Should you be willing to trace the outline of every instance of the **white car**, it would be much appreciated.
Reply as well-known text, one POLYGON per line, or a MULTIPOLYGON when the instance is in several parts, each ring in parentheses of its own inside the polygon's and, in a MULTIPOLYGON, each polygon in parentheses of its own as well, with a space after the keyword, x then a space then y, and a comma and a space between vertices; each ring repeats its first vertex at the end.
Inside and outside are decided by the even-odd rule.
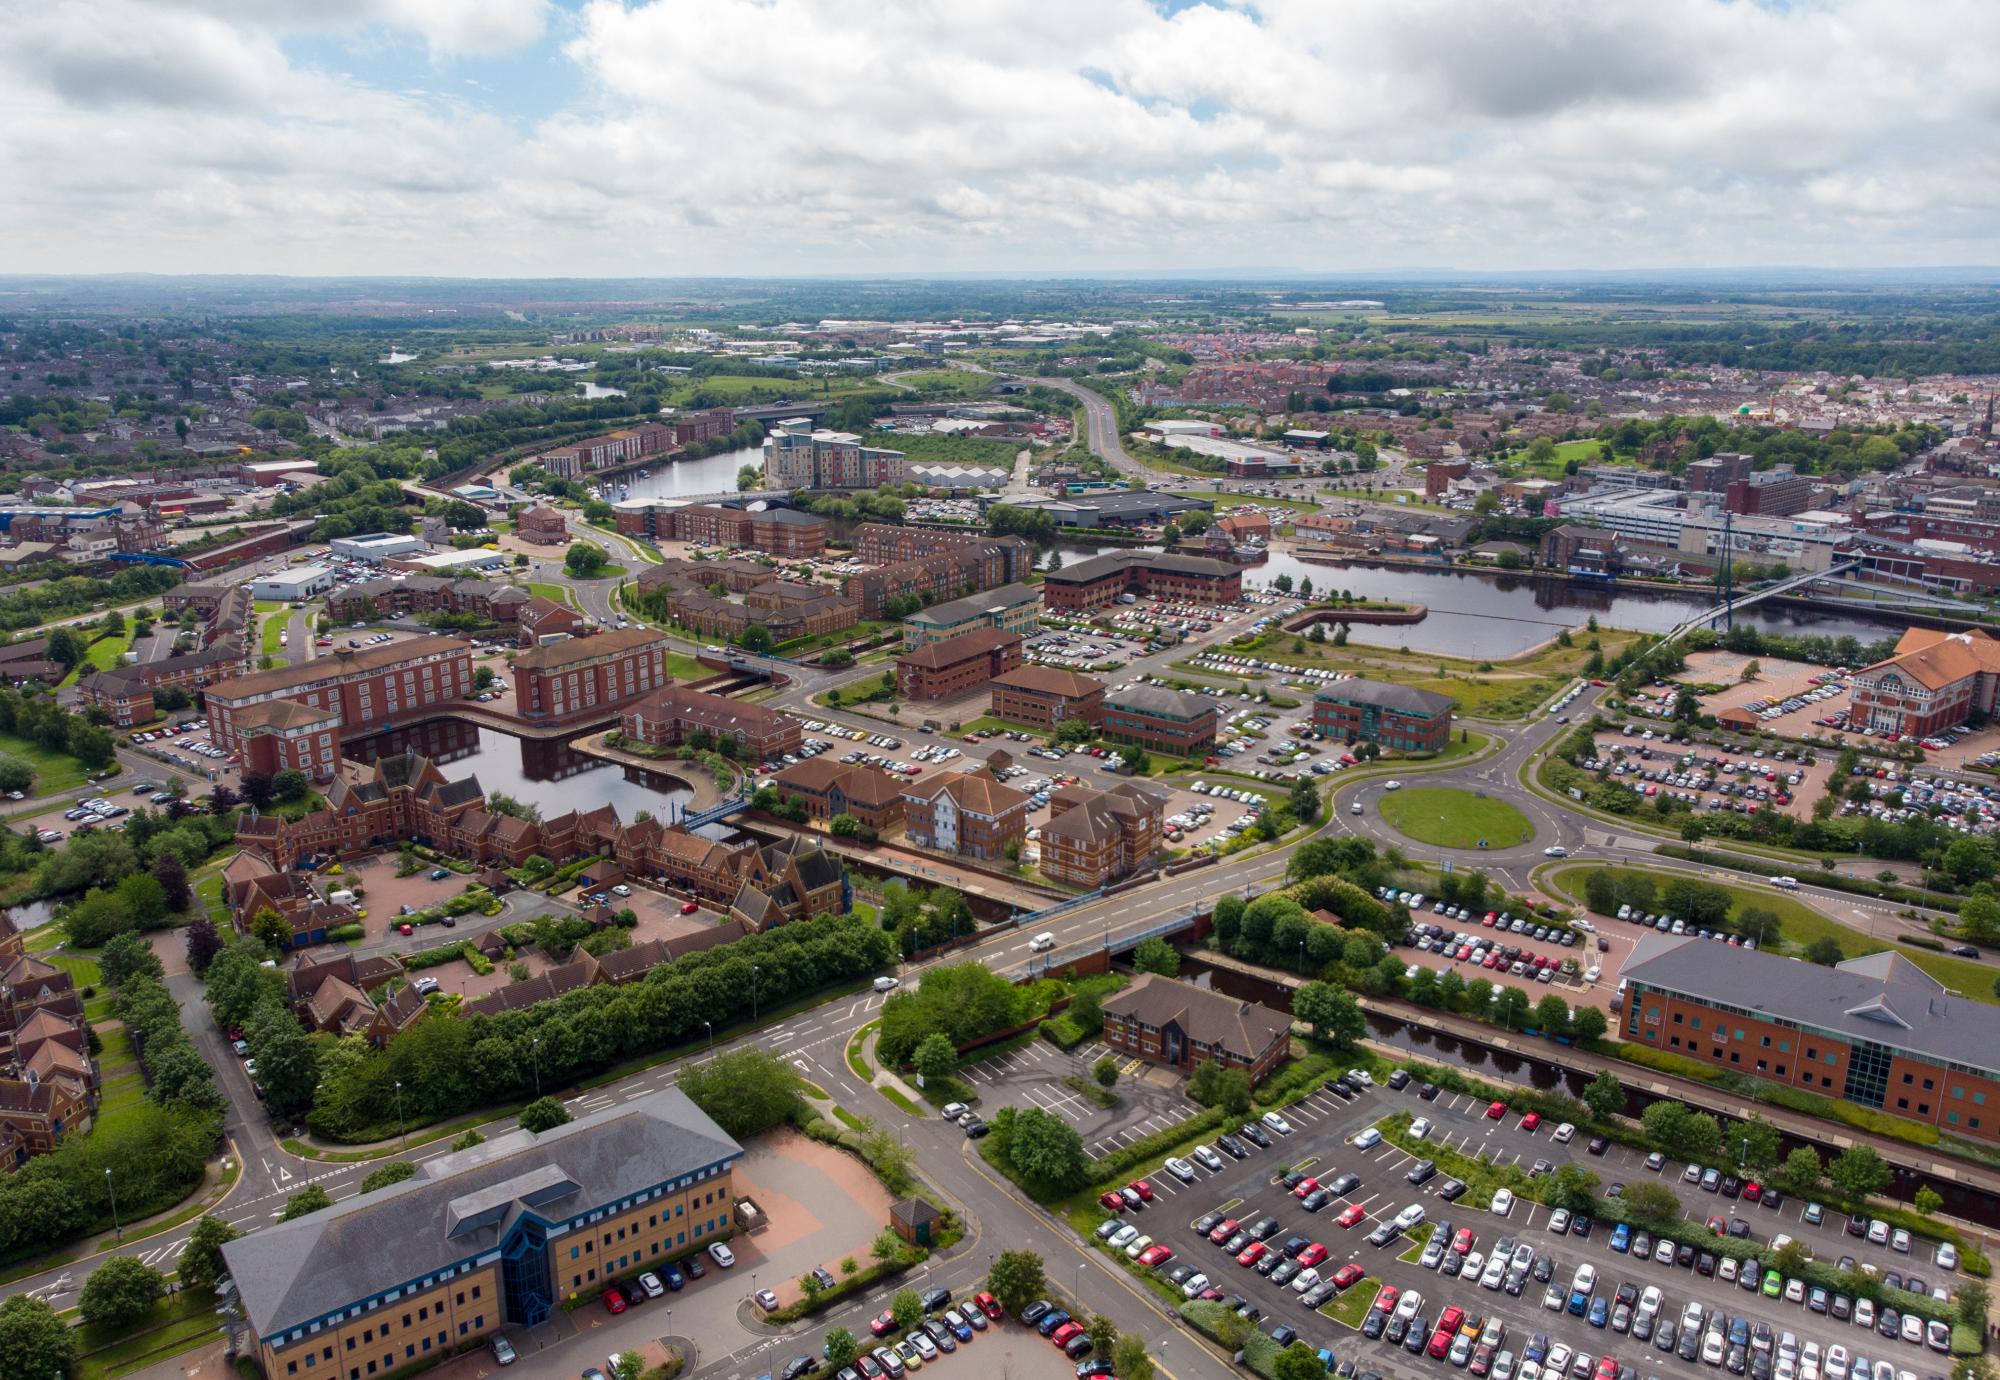
POLYGON ((1544 1306, 1548 1311, 1561 1312, 1565 1305, 1565 1294, 1558 1285, 1550 1284, 1545 1288, 1544 1299, 1544 1306))
POLYGON ((1209 1287, 1210 1281, 1206 1275, 1198 1272, 1185 1281, 1181 1288, 1185 1298, 1193 1299, 1209 1287))
POLYGON ((1353 1138, 1352 1143, 1356 1148, 1364 1149, 1371 1148, 1381 1142, 1382 1138, 1380 1131, 1374 1127, 1369 1127, 1364 1129, 1353 1138))
POLYGON ((1196 1176, 1193 1164, 1187 1160, 1179 1157, 1170 1157, 1165 1162, 1166 1169, 1178 1179, 1184 1182, 1193 1182, 1196 1176))
POLYGON ((1514 1196, 1509 1188, 1502 1187, 1495 1191, 1491 1203, 1491 1210, 1496 1215, 1504 1217, 1510 1213, 1514 1202, 1514 1196))
POLYGON ((1563 1122, 1556 1128, 1552 1138, 1555 1144, 1567 1144, 1573 1139, 1576 1129, 1572 1123, 1563 1122))
POLYGON ((1508 1266, 1508 1257, 1496 1255, 1488 1260, 1479 1278, 1481 1287, 1491 1290, 1498 1290, 1504 1280, 1508 1266))
POLYGON ((954 1121, 970 1108, 967 1104, 955 1101, 945 1105, 941 1110, 941 1116, 947 1120, 954 1121))
POLYGON ((1950 1242, 1940 1242, 1934 1254, 1934 1259, 1937 1266, 1947 1270, 1956 1270, 1958 1266, 1958 1254, 1956 1246, 1950 1242))
POLYGON ((1138 1227, 1128 1224, 1119 1228, 1109 1239, 1108 1244, 1114 1248, 1122 1248, 1139 1235, 1138 1227))
POLYGON ((1593 1292, 1596 1280, 1595 1266, 1586 1262, 1578 1265, 1572 1278, 1571 1293, 1589 1294, 1593 1292))
POLYGON ((1726 1348, 1724 1334, 1720 1329, 1708 1331, 1702 1343, 1701 1360, 1712 1368, 1722 1364, 1726 1348))
POLYGON ((1426 1213, 1423 1205, 1413 1203, 1402 1209, 1394 1220, 1396 1225, 1400 1230, 1407 1231, 1424 1221, 1426 1213))
POLYGON ((1294 1132, 1291 1124, 1275 1110, 1265 1112, 1262 1118, 1263 1124, 1283 1135, 1290 1135, 1294 1132))
POLYGON ((1395 1309, 1395 1316, 1408 1320, 1414 1318, 1422 1308, 1423 1296, 1417 1290, 1407 1290, 1400 1297, 1395 1309))
POLYGON ((1567 1209, 1557 1209, 1551 1215, 1547 1222, 1547 1228, 1552 1234, 1562 1235, 1566 1234, 1570 1228, 1571 1214, 1567 1209))
POLYGON ((1416 1139, 1422 1140, 1427 1138, 1432 1126, 1430 1119, 1423 1117, 1418 1117, 1411 1122, 1409 1129, 1410 1135, 1416 1139))
POLYGON ((736 1262, 733 1252, 724 1243, 716 1242, 707 1247, 708 1253, 717 1265, 724 1269, 732 1268, 736 1262))
POLYGON ((1315 1285, 1320 1282, 1321 1276, 1315 1268, 1309 1267, 1300 1271, 1291 1282, 1291 1289, 1296 1293, 1302 1294, 1315 1285))

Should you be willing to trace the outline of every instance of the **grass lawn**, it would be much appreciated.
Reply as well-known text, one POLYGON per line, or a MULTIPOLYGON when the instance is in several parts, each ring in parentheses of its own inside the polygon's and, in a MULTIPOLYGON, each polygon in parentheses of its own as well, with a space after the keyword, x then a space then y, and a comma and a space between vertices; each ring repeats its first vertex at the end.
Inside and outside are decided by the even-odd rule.
POLYGON ((1337 1299, 1320 1308, 1321 1314, 1352 1329, 1359 1329, 1381 1285, 1381 1280, 1369 1275, 1359 1281, 1337 1299))
POLYGON ((88 772, 82 763, 65 751, 51 751, 30 740, 8 733, 0 733, 0 753, 20 760, 34 772, 35 780, 31 794, 41 796, 69 791, 85 784, 88 772))
POLYGON ((83 1355, 76 1372, 77 1380, 110 1380, 198 1347, 220 1333, 221 1325, 215 1314, 216 1297, 209 1290, 192 1290, 159 1301, 147 1317, 126 1330, 87 1325, 77 1329, 77 1339, 83 1355))
POLYGON ((532 595, 544 598, 556 603, 574 607, 575 603, 570 591, 566 586, 544 582, 530 582, 529 588, 532 595))
POLYGON ((668 674, 676 680, 690 681, 704 678, 715 673, 700 664, 693 656, 674 651, 666 652, 665 664, 668 674))
POLYGON ((261 635, 261 649, 263 655, 276 658, 287 650, 280 642, 280 638, 288 626, 290 619, 290 611, 280 606, 280 610, 267 616, 263 623, 261 635))
POLYGON ((1518 809, 1496 798, 1483 798, 1467 790, 1447 787, 1412 787, 1382 795, 1379 812, 1398 831, 1419 842, 1442 847, 1475 848, 1483 838, 1490 848, 1507 848, 1532 838, 1532 825, 1518 809))
POLYGON ((72 685, 83 676, 96 672, 110 669, 120 664, 125 653, 131 648, 132 635, 128 632, 103 637, 92 643, 86 650, 84 656, 61 683, 62 687, 72 685))
POLYGON ((86 986, 98 986, 101 982, 101 968, 96 958, 85 954, 67 952, 63 953, 42 953, 38 955, 42 960, 68 972, 79 991, 86 986))
POLYGON ((1445 749, 1435 754, 1413 756, 1407 760, 1428 763, 1437 763, 1457 760, 1471 756, 1483 750, 1490 740, 1487 735, 1461 728, 1460 736, 1449 740, 1445 749))
POLYGON ((1442 693, 1454 699, 1459 716, 1507 721, 1527 718, 1579 676, 1590 655, 1587 644, 1595 635, 1608 659, 1636 639, 1636 634, 1607 629, 1595 634, 1577 628, 1569 648, 1552 643, 1518 658, 1497 662, 1463 660, 1387 647, 1322 644, 1284 634, 1259 639, 1254 655, 1284 664, 1348 671, 1359 676, 1442 693))
POLYGON ((1320 491, 1330 496, 1439 513, 1451 511, 1443 506, 1425 501, 1409 490, 1378 488, 1372 492, 1361 488, 1326 486, 1320 491))
POLYGON ((894 381, 921 392, 967 397, 984 397, 990 393, 996 382, 991 375, 974 373, 964 370, 941 368, 906 373, 897 371, 894 381))

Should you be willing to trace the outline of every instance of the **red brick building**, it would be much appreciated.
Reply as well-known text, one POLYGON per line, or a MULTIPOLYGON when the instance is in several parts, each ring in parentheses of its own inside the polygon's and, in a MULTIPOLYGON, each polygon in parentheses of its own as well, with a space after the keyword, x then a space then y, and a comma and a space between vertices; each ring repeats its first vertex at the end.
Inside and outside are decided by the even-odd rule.
POLYGON ((2000 640, 1980 631, 1955 633, 1911 627, 1901 636, 1891 657, 1855 673, 1852 681, 1850 722, 1855 728, 1925 738, 1962 723, 1974 714, 1991 715, 2000 696, 2000 640))
POLYGON ((245 736, 238 726, 239 717, 255 707, 284 699, 338 715, 338 731, 345 734, 373 731, 390 722, 445 703, 469 698, 473 690, 470 644, 452 637, 426 636, 364 649, 340 649, 311 661, 213 684, 205 693, 213 743, 227 751, 245 750, 245 736))
POLYGON ((517 621, 517 640, 524 648, 540 645, 542 638, 558 635, 576 637, 583 635, 589 625, 583 615, 573 608, 539 596, 532 596, 521 606, 517 621))
POLYGON ((1005 859, 1010 844, 1018 844, 1024 835, 1033 797, 999 783, 982 771, 941 776, 902 786, 903 815, 909 839, 918 846, 986 860, 1005 859))
POLYGON ((1104 1039, 1109 1046, 1152 1062, 1187 1071, 1206 1061, 1246 1070, 1254 1086, 1282 1064, 1289 1050, 1291 1017, 1257 1004, 1155 974, 1144 974, 1128 987, 1102 1001, 1104 1039))
POLYGON ((908 698, 925 702, 957 698, 1021 665, 1021 635, 987 627, 907 652, 896 658, 898 693, 908 698))
POLYGON ((697 544, 728 547, 746 547, 752 545, 752 528, 751 515, 742 509, 710 504, 698 504, 671 510, 673 538, 697 544))
POLYGON ((852 816, 862 825, 882 833, 903 820, 902 781, 866 764, 848 765, 822 758, 811 758, 779 771, 770 783, 783 798, 799 800, 813 819, 827 820, 844 813, 852 816))
POLYGON ((771 508, 752 515, 750 544, 760 550, 782 558, 795 559, 821 555, 825 550, 828 523, 823 517, 787 508, 771 508))
POLYGON ((654 747, 682 745, 695 732, 707 732, 715 740, 729 739, 736 743, 742 755, 765 761, 795 750, 803 742, 799 722, 789 715, 733 699, 680 686, 666 686, 627 708, 621 716, 621 730, 626 738, 654 747))
POLYGON ((516 519, 516 533, 523 541, 545 545, 566 545, 571 540, 567 519, 559 509, 547 504, 537 504, 519 513, 516 519))
POLYGON ((1213 752, 1216 740, 1217 711, 1212 701, 1200 695, 1182 693, 1154 686, 1138 685, 1107 693, 1100 728, 1104 738, 1180 757, 1203 758, 1213 752))
POLYGON ((621 465, 653 455, 668 453, 677 448, 673 427, 657 424, 647 424, 638 427, 620 430, 560 447, 533 457, 533 461, 553 476, 575 479, 587 473, 621 465))
POLYGON ((1435 499, 1447 493, 1453 483, 1468 476, 1471 468, 1470 462, 1465 460, 1435 460, 1424 469, 1425 493, 1427 498, 1435 499))
POLYGON ((1022 665, 992 679, 990 713, 996 718, 1052 731, 1067 719, 1078 719, 1094 725, 1101 723, 1106 686, 1103 681, 1074 672, 1036 665, 1022 665))
POLYGON ((329 613, 338 621, 362 621, 397 613, 449 612, 488 619, 504 627, 514 625, 531 595, 523 588, 485 579, 408 575, 398 579, 386 578, 363 581, 334 592, 328 599, 329 613))
POLYGON ((337 769, 343 724, 338 709, 318 708, 296 700, 274 700, 248 706, 234 715, 233 726, 242 754, 242 770, 247 774, 273 775, 286 770, 299 770, 316 783, 330 779, 337 769))
POLYGON ((660 541, 681 540, 702 544, 755 549, 788 559, 819 555, 825 550, 828 525, 825 518, 788 508, 773 507, 757 513, 725 505, 697 505, 669 499, 622 500, 614 506, 617 529, 621 534, 660 541))
POLYGON ((1115 603, 1122 595, 1197 603, 1235 603, 1242 598, 1242 572, 1239 566, 1212 559, 1141 550, 1114 553, 1081 561, 1044 575, 1043 605, 1050 610, 1087 611, 1115 603))
POLYGON ((1341 681, 1315 692, 1311 713, 1312 725, 1322 736, 1350 744, 1368 742, 1385 749, 1417 753, 1441 752, 1449 743, 1455 701, 1448 696, 1401 685, 1357 678, 1341 681))
POLYGON ((1050 800, 1051 819, 1041 828, 1041 872, 1053 879, 1088 888, 1098 887, 1150 865, 1160 852, 1166 794, 1128 781, 1101 792, 1073 786, 1058 790, 1050 800))
POLYGON ((122 665, 88 675, 77 682, 82 703, 106 710, 114 727, 125 728, 151 722, 155 716, 153 693, 156 689, 181 689, 192 695, 211 684, 238 677, 246 671, 249 662, 240 643, 227 638, 202 651, 151 662, 122 665))
POLYGON ((667 638, 652 629, 632 628, 604 632, 589 638, 573 639, 528 651, 514 660, 515 714, 532 724, 609 713, 670 683, 663 664, 667 638))

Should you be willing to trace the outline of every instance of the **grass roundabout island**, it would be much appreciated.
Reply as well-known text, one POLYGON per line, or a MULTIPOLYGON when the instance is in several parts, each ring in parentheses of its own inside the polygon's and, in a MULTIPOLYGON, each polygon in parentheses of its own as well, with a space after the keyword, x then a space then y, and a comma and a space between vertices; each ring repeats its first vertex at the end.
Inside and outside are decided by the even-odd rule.
POLYGON ((1480 796, 1467 789, 1441 787, 1409 787, 1382 795, 1379 807, 1382 817, 1398 831, 1421 844, 1458 849, 1477 849, 1483 839, 1488 850, 1503 850, 1528 842, 1533 836, 1533 826, 1523 813, 1503 800, 1480 796))

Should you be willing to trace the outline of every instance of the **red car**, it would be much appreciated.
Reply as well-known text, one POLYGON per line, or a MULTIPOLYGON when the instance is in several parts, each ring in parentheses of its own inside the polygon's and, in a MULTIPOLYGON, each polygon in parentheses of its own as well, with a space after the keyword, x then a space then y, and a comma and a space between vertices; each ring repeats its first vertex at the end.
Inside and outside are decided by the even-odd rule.
POLYGON ((1362 1206, 1358 1204, 1348 1204, 1336 1219, 1339 1225, 1344 1228, 1351 1228, 1361 1222, 1365 1216, 1365 1212, 1362 1206))
POLYGON ((1294 1197, 1302 1199, 1306 1197, 1317 1189, 1319 1185, 1317 1179, 1308 1177, 1300 1181, 1293 1191, 1294 1197))
POLYGON ((1391 1285, 1383 1285, 1379 1291, 1374 1301, 1373 1306, 1376 1311, 1389 1312, 1393 1310, 1400 1294, 1398 1287, 1391 1285))
POLYGON ((1300 1252, 1296 1259, 1301 1268, 1311 1267, 1316 1265, 1328 1258, 1330 1251, 1323 1243, 1313 1243, 1300 1252))
POLYGON ((1172 1259, 1174 1254, 1171 1248, 1163 1244, 1155 1244, 1142 1253, 1138 1258, 1139 1264, 1150 1267, 1160 1265, 1172 1259))
POLYGON ((855 1366, 867 1380, 882 1380, 885 1374, 881 1365, 871 1354, 863 1353, 856 1356, 855 1366))
POLYGON ((1111 1211, 1122 1212, 1125 1206, 1124 1198, 1115 1190, 1109 1190, 1100 1196, 1099 1201, 1100 1205, 1111 1211))
POLYGON ((1455 1330, 1440 1326, 1433 1334, 1426 1350, 1429 1356, 1435 1359, 1441 1359, 1446 1356, 1455 1335, 1455 1330))
POLYGON ((1364 1277, 1365 1271, 1358 1263, 1350 1262, 1337 1269, 1333 1277, 1333 1282, 1337 1288, 1343 1291, 1350 1288, 1364 1277))
POLYGON ((893 1313, 889 1311, 885 1311, 872 1319, 869 1325, 871 1334, 878 1338, 889 1335, 895 1331, 897 1325, 893 1313))
POLYGON ((1131 1182, 1128 1186, 1139 1195, 1142 1201, 1149 1202, 1154 1200, 1154 1192, 1148 1183, 1142 1179, 1131 1182))
POLYGON ((1619 1365, 1615 1357, 1607 1355, 1598 1360, 1595 1370, 1594 1380, 1615 1380, 1619 1370, 1619 1365))
POLYGON ((398 925, 398 932, 406 937, 414 934, 414 930, 412 925, 408 923, 402 923, 398 925))
POLYGON ((1225 1242, 1236 1233, 1241 1224, 1237 1219, 1225 1219, 1209 1232, 1211 1242, 1219 1245, 1225 1242))
POLYGON ((1268 1251, 1268 1247, 1262 1242, 1253 1242, 1247 1246, 1236 1256, 1236 1260, 1239 1265, 1246 1267, 1254 1266, 1268 1251))
POLYGON ((694 901, 687 901, 681 906, 680 913, 684 915, 691 915, 696 913, 699 908, 698 903, 694 901))
POLYGON ((1051 1342, 1058 1348, 1065 1347, 1070 1340, 1084 1333, 1085 1329, 1082 1325, 1072 1321, 1063 1324, 1057 1328, 1050 1338, 1051 1342))
POLYGON ((1002 1308, 996 1298, 990 1292, 982 1291, 975 1294, 973 1301, 990 1319, 999 1320, 1002 1315, 1002 1308))
POLYGON ((1508 1109, 1504 1102, 1496 1100, 1490 1103, 1486 1113, 1488 1118, 1498 1120, 1504 1117, 1508 1109))
POLYGON ((1748 1181, 1743 1184, 1741 1194, 1743 1200, 1754 1203, 1759 1201, 1763 1192, 1760 1184, 1754 1181, 1748 1181))
POLYGON ((1531 1132, 1538 1130, 1541 1123, 1541 1116, 1539 1112, 1531 1111, 1524 1115, 1520 1123, 1520 1129, 1531 1132))
POLYGON ((626 1298, 616 1285, 605 1288, 602 1296, 604 1304, 607 1310, 614 1315, 623 1313, 627 1308, 628 1304, 626 1298))
POLYGON ((1458 1229, 1453 1238, 1451 1249, 1462 1255, 1469 1253, 1474 1245, 1475 1235, 1472 1229, 1466 1227, 1458 1229))

